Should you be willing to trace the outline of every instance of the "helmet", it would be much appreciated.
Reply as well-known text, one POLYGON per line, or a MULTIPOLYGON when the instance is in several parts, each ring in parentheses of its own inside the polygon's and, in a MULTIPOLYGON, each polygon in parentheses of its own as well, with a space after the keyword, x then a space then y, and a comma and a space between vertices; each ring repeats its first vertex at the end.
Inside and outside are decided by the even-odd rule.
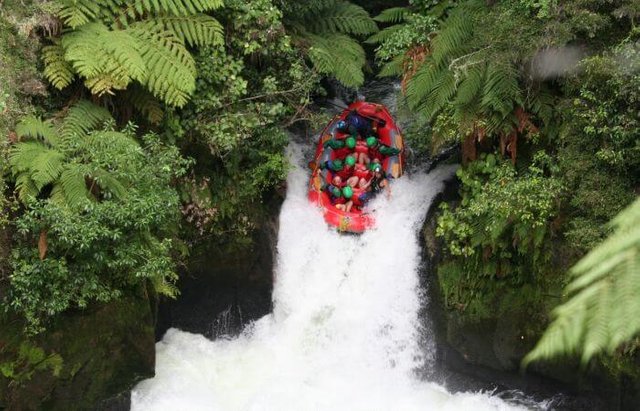
POLYGON ((356 162, 356 160, 354 156, 349 155, 349 156, 346 157, 345 161, 348 167, 349 166, 354 166, 356 162))
POLYGON ((342 190, 342 192, 343 196, 347 199, 349 199, 352 197, 353 193, 353 189, 349 186, 345 186, 342 190))
POLYGON ((351 149, 355 148, 356 144, 356 140, 353 136, 349 136, 345 141, 347 147, 351 149))
POLYGON ((331 189, 331 194, 335 197, 340 197, 342 193, 340 189, 338 187, 334 186, 331 189))
POLYGON ((370 137, 367 137, 366 142, 368 147, 373 147, 377 144, 377 140, 376 137, 372 136, 368 136, 370 137))
POLYGON ((332 161, 333 169, 335 170, 339 170, 343 168, 343 164, 342 160, 338 159, 336 159, 332 161))
POLYGON ((378 164, 377 164, 373 167, 373 171, 376 172, 380 172, 382 171, 382 167, 378 164))
POLYGON ((343 120, 339 120, 336 124, 337 129, 343 130, 344 129, 345 129, 347 125, 345 121, 343 120))

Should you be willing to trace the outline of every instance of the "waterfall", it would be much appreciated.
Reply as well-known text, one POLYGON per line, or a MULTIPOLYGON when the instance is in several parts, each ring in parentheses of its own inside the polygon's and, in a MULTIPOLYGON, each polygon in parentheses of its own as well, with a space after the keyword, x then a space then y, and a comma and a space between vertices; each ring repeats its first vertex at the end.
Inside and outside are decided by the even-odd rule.
POLYGON ((382 194, 369 205, 374 211, 378 227, 359 236, 340 234, 328 228, 318 210, 307 202, 306 193, 309 175, 302 146, 293 143, 288 151, 294 166, 289 175, 287 197, 281 210, 273 295, 274 309, 272 313, 252 323, 237 338, 212 340, 172 328, 157 345, 156 377, 138 383, 132 394, 132 410, 468 410, 472 411, 520 409, 486 393, 449 393, 441 385, 419 379, 416 370, 429 365, 432 347, 421 345, 423 329, 418 315, 424 296, 418 281, 421 252, 418 236, 426 212, 433 198, 442 188, 443 181, 455 172, 452 166, 438 168, 429 174, 417 172, 409 174, 394 182, 390 198, 382 194))

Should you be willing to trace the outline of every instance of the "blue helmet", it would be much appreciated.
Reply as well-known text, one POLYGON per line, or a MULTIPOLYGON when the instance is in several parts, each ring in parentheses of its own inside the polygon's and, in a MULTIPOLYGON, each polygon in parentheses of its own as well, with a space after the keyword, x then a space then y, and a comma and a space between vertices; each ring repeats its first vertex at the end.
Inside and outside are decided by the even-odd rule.
POLYGON ((339 120, 336 124, 337 129, 342 130, 346 128, 347 126, 346 122, 343 120, 339 120))

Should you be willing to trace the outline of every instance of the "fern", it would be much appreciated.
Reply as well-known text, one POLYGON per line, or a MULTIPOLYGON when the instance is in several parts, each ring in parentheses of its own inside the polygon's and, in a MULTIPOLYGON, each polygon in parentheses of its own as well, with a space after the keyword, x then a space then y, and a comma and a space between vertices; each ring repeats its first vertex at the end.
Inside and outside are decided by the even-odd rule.
POLYGON ((185 42, 191 46, 201 46, 223 44, 223 27, 217 20, 209 16, 201 14, 190 16, 164 16, 158 17, 148 23, 171 32, 183 42, 185 42))
POLYGON ((317 71, 324 74, 332 75, 345 86, 350 87, 357 87, 364 82, 364 75, 361 68, 365 57, 364 51, 355 40, 347 36, 336 34, 324 37, 316 36, 308 36, 311 43, 309 50, 309 57, 313 63, 317 71))
POLYGON ((43 59, 45 64, 44 73, 45 78, 56 88, 60 90, 70 85, 75 76, 72 65, 65 59, 65 50, 59 43, 43 48, 43 59))
POLYGON ((56 0, 57 14, 71 30, 64 33, 59 41, 44 49, 45 76, 58 90, 67 87, 77 75, 92 93, 99 96, 125 90, 135 84, 143 85, 157 98, 172 106, 183 106, 195 88, 195 63, 186 46, 203 46, 221 44, 223 40, 222 27, 218 21, 203 13, 222 6, 222 0, 137 0, 133 2, 122 0, 56 0))
POLYGON ((384 23, 399 23, 404 21, 409 11, 406 7, 395 7, 393 8, 385 9, 377 16, 373 18, 376 21, 384 23))
POLYGON ((187 103, 189 95, 195 90, 196 69, 193 58, 181 41, 170 32, 158 30, 154 25, 142 23, 135 27, 136 34, 145 41, 146 46, 142 51, 142 58, 146 61, 150 68, 147 78, 142 83, 153 95, 172 105, 180 107, 187 103))
POLYGON ((20 139, 27 138, 40 139, 50 145, 56 146, 59 141, 59 137, 51 121, 44 121, 32 115, 31 115, 24 118, 16 127, 16 133, 20 139))
POLYGON ((105 109, 96 106, 87 101, 80 101, 66 111, 66 117, 55 127, 53 123, 32 117, 25 118, 16 129, 21 141, 13 146, 9 153, 9 166, 15 180, 18 197, 23 203, 27 203, 38 197, 46 194, 45 187, 51 187, 48 197, 51 201, 73 208, 82 208, 88 200, 99 201, 98 197, 91 189, 95 183, 100 189, 99 195, 107 193, 116 198, 125 198, 127 189, 109 170, 109 156, 116 152, 126 155, 135 155, 140 150, 136 142, 123 133, 107 131, 97 131, 113 119, 105 109), (112 153, 104 159, 100 157, 103 152, 112 153))
POLYGON ((333 7, 325 9, 320 16, 313 16, 313 18, 309 19, 307 28, 314 33, 337 33, 359 35, 365 35, 370 34, 378 30, 377 26, 366 11, 361 7, 345 1, 341 1, 336 3, 333 7))
POLYGON ((404 70, 404 55, 399 55, 390 61, 384 64, 380 70, 378 74, 381 77, 390 77, 399 76, 403 74, 404 70))
POLYGON ((85 135, 91 131, 99 128, 106 123, 113 120, 112 116, 105 108, 97 106, 85 100, 81 100, 69 108, 66 114, 65 120, 60 129, 60 135, 64 138, 79 137, 85 135))
POLYGON ((622 344, 640 333, 640 305, 637 298, 640 293, 640 198, 633 203, 610 223, 616 229, 611 236, 588 254, 573 267, 572 272, 573 280, 566 289, 570 296, 569 300, 554 310, 554 319, 536 346, 525 358, 523 362, 525 366, 533 361, 549 359, 559 355, 580 354, 582 363, 586 364, 591 358, 601 353, 612 353, 622 344))
POLYGON ((364 74, 362 69, 366 63, 365 53, 360 45, 352 36, 367 35, 378 31, 377 26, 364 9, 347 1, 339 0, 313 0, 299 4, 285 2, 283 22, 295 41, 305 48, 310 61, 316 70, 321 73, 335 78, 344 85, 348 87, 358 87, 364 83, 364 74))
POLYGON ((370 44, 376 44, 381 43, 390 38, 396 33, 404 28, 401 24, 388 27, 374 34, 365 40, 365 43, 370 44))
MULTIPOLYGON (((406 97, 410 107, 424 113, 432 122, 446 106, 451 108, 461 131, 467 132, 474 122, 481 120, 484 125, 483 132, 489 135, 495 135, 501 132, 510 132, 516 123, 514 112, 517 107, 521 107, 526 103, 533 105, 535 101, 525 102, 520 84, 520 75, 512 62, 497 61, 490 52, 492 46, 475 42, 476 29, 481 25, 484 7, 483 3, 471 1, 455 8, 444 22, 430 44, 430 54, 414 74, 410 77, 406 87, 406 97)), ((541 111, 547 109, 543 106, 539 106, 541 111)))

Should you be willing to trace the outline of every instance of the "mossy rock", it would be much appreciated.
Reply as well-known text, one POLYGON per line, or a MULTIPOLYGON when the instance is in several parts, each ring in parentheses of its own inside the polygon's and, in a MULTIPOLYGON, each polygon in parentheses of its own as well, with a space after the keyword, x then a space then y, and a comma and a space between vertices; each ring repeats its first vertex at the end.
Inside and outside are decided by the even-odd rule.
MULTIPOLYGON (((42 349, 49 355, 55 353, 62 357, 62 367, 57 377, 50 369, 36 370, 31 377, 19 383, 0 376, 0 408, 11 410, 79 410, 92 409, 101 401, 129 390, 139 381, 153 376, 155 364, 155 343, 154 332, 156 303, 154 294, 142 289, 118 301, 63 315, 52 326, 49 331, 32 339, 32 344, 42 349)), ((2 324, 0 331, 0 343, 6 347, 22 339, 15 324, 2 324)), ((5 348, 4 355, 8 353, 5 348)))

